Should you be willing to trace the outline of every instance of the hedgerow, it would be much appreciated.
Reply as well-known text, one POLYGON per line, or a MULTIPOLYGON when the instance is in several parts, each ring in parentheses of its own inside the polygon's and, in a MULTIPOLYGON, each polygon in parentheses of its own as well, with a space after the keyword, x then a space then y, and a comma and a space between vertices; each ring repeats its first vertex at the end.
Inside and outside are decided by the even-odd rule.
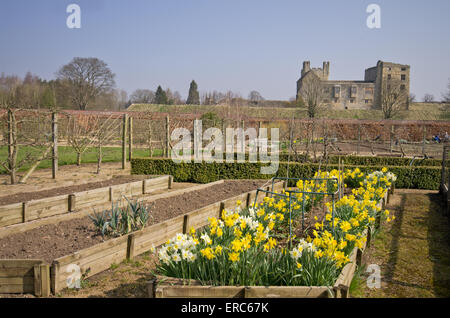
MULTIPOLYGON (((269 164, 265 163, 252 163, 248 162, 240 163, 208 163, 204 162, 200 163, 176 163, 169 159, 135 158, 131 160, 131 174, 150 175, 172 175, 175 182, 184 182, 205 183, 212 182, 223 179, 269 179, 275 176, 286 176, 288 162, 280 162, 277 174, 268 175, 260 173, 260 168, 269 164)), ((426 166, 385 166, 398 177, 395 183, 396 188, 426 189, 433 190, 439 190, 441 171, 440 167, 426 166)), ((290 162, 289 167, 289 176, 295 178, 311 178, 319 169, 319 164, 315 163, 304 163, 290 162)), ((358 167, 364 173, 382 169, 385 165, 370 166, 362 165, 345 165, 345 169, 354 169, 358 167)), ((321 171, 330 170, 339 168, 337 164, 329 164, 327 165, 321 164, 321 171)))

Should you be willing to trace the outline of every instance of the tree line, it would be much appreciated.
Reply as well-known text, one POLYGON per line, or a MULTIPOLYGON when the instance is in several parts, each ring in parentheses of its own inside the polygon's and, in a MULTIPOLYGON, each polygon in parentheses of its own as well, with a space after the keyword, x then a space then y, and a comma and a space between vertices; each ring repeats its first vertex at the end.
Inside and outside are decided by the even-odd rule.
POLYGON ((89 58, 75 57, 68 63, 59 68, 55 74, 55 79, 45 80, 36 75, 28 72, 23 79, 16 75, 6 75, 2 73, 0 77, 0 100, 11 102, 18 107, 22 108, 39 109, 44 108, 51 109, 56 108, 60 109, 97 110, 118 110, 127 108, 131 104, 145 103, 152 104, 177 105, 185 104, 192 105, 240 104, 257 105, 265 100, 258 91, 251 91, 246 101, 240 94, 229 91, 225 93, 215 91, 204 93, 200 96, 197 83, 192 79, 189 89, 188 97, 185 101, 178 91, 172 91, 169 87, 165 90, 159 85, 155 91, 148 89, 137 89, 128 97, 127 91, 116 88, 115 75, 105 62, 97 58, 89 58))

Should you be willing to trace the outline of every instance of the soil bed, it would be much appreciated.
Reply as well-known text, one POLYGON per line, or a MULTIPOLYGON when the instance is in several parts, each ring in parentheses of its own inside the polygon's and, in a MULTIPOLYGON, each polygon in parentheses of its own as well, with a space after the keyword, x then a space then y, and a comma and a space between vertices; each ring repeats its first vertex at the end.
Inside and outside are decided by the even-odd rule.
MULTIPOLYGON (((47 225, 21 233, 14 234, 10 236, 0 239, 0 259, 42 259, 50 263, 55 259, 94 245, 109 239, 103 237, 97 233, 89 217, 83 217, 83 218, 47 225)), ((264 184, 266 180, 228 180, 221 184, 214 185, 204 189, 168 198, 159 199, 151 203, 151 218, 148 225, 155 224, 174 217, 200 208, 219 201, 256 189, 264 184)))
POLYGON ((39 199, 55 196, 63 195, 67 194, 71 194, 75 192, 80 192, 115 185, 122 184, 135 181, 138 181, 151 178, 151 176, 144 176, 135 175, 131 176, 121 176, 113 177, 112 179, 83 184, 55 188, 39 191, 18 193, 10 195, 0 197, 0 205, 5 205, 39 199))

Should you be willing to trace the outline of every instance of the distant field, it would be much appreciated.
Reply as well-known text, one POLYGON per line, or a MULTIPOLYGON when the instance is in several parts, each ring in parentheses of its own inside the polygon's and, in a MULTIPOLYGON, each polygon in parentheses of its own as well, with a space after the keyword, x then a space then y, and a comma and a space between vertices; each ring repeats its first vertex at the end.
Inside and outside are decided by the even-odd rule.
MULTIPOLYGON (((72 147, 66 146, 58 146, 59 166, 76 164, 76 154, 72 147)), ((103 159, 102 162, 120 162, 122 157, 122 147, 104 147, 102 151, 103 155, 103 159)), ((82 155, 82 163, 97 163, 96 148, 90 148, 82 155)), ((22 160, 27 153, 31 152, 37 153, 38 151, 26 146, 19 148, 18 161, 22 160)), ((133 156, 140 157, 148 157, 149 154, 148 150, 142 149, 133 149, 133 156)), ((4 162, 8 154, 6 146, 0 146, 0 162, 4 162)), ((51 168, 51 160, 44 160, 39 164, 38 169, 51 168)), ((19 171, 26 171, 31 166, 31 162, 23 166, 19 171)), ((154 155, 162 155, 161 150, 155 150, 154 155)), ((0 174, 6 173, 6 170, 0 166, 0 174)))
MULTIPOLYGON (((393 119, 410 120, 450 120, 450 104, 438 104, 432 103, 428 104, 422 103, 414 103, 410 105, 410 110, 401 112, 393 119)), ((227 113, 230 109, 236 109, 232 107, 220 105, 215 106, 201 105, 163 105, 141 104, 134 104, 127 109, 130 111, 138 111, 187 113, 202 114, 208 112, 216 112, 219 116, 227 113)), ((246 116, 250 117, 267 118, 293 118, 303 118, 308 116, 305 108, 269 107, 260 107, 240 106, 239 111, 246 116)), ((383 119, 383 113, 379 110, 327 110, 320 113, 319 117, 323 118, 344 119, 383 119)))

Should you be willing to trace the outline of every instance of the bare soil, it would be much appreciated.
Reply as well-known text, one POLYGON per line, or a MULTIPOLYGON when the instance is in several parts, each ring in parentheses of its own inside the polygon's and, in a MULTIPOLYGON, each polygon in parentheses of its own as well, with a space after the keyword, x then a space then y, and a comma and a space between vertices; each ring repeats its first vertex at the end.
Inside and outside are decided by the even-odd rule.
POLYGON ((48 189, 39 191, 13 193, 15 194, 0 197, 0 205, 4 205, 40 199, 60 195, 71 194, 75 192, 79 192, 84 191, 126 183, 151 178, 150 176, 131 175, 133 176, 116 176, 111 179, 88 183, 62 187, 48 189))
POLYGON ((104 163, 99 174, 96 173, 96 164, 82 164, 81 166, 71 165, 59 166, 56 179, 53 179, 51 169, 40 169, 35 171, 29 178, 26 183, 10 184, 10 177, 5 174, 0 174, 0 195, 1 197, 18 193, 32 192, 83 184, 108 180, 113 178, 116 176, 130 176, 130 168, 128 162, 126 169, 122 169, 121 163, 114 162, 112 163, 104 163))
MULTIPOLYGON (((98 234, 89 217, 83 217, 85 218, 75 219, 47 225, 0 239, 0 259, 32 259, 30 258, 42 259, 50 263, 55 259, 94 245, 108 239, 98 234)), ((149 225, 158 223, 176 216, 181 215, 219 201, 256 189, 260 186, 265 183, 265 180, 228 180, 221 184, 214 185, 204 189, 187 193, 173 197, 160 199, 151 203, 151 217, 149 225)))

